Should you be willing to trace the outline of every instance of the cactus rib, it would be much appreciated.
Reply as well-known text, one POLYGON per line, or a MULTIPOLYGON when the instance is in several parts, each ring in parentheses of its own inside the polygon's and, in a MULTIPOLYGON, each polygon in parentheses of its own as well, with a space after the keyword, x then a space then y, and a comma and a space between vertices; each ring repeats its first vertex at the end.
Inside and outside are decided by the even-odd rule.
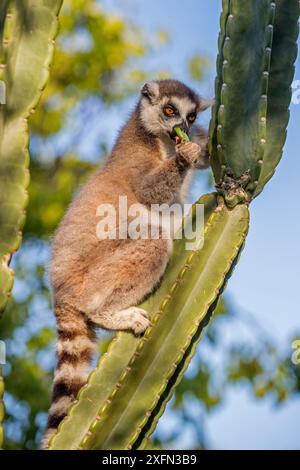
POLYGON ((34 109, 46 84, 49 73, 49 67, 54 47, 54 40, 58 27, 58 14, 63 0, 45 0, 41 2, 37 0, 25 0, 21 2, 11 1, 12 17, 8 43, 5 47, 4 55, 6 66, 3 73, 3 78, 6 85, 6 104, 1 106, 0 127, 0 173, 2 194, 0 205, 0 232, 1 236, 0 249, 0 312, 4 311, 13 283, 13 273, 9 266, 10 257, 18 248, 21 242, 21 231, 25 218, 25 208, 27 201, 27 194, 26 190, 29 180, 28 164, 29 160, 28 145, 28 130, 27 119, 34 109))
POLYGON ((173 394, 176 387, 180 382, 189 364, 195 353, 196 348, 203 335, 205 327, 208 325, 216 307, 219 299, 227 284, 239 259, 244 247, 245 243, 243 243, 228 273, 225 277, 224 283, 216 299, 209 309, 206 315, 200 323, 196 333, 192 339, 189 347, 186 351, 180 363, 169 381, 165 391, 161 396, 156 408, 150 417, 143 430, 142 428, 137 440, 132 445, 132 449, 145 449, 149 439, 156 427, 160 418, 164 412, 167 405, 173 394))
POLYGON ((298 0, 276 0, 276 12, 274 24, 274 30, 270 70, 268 94, 267 124, 266 135, 266 145, 263 165, 255 192, 255 196, 257 196, 272 176, 281 158, 286 137, 286 130, 289 119, 289 107, 291 99, 291 85, 293 80, 295 69, 294 65, 297 55, 297 41, 299 30, 298 20, 300 13, 300 4, 298 0))
POLYGON ((218 113, 222 110, 220 101, 222 85, 222 73, 224 58, 223 51, 226 35, 225 33, 228 19, 230 12, 230 0, 222 0, 222 10, 220 20, 220 31, 218 39, 218 53, 216 66, 217 70, 217 73, 215 81, 215 101, 212 108, 212 114, 209 131, 209 152, 214 158, 215 150, 218 152, 218 158, 217 163, 215 158, 210 159, 214 170, 215 179, 218 183, 224 177, 226 169, 226 164, 222 150, 218 145, 216 132, 213 131, 218 125, 218 113), (220 162, 220 165, 215 164, 220 162))

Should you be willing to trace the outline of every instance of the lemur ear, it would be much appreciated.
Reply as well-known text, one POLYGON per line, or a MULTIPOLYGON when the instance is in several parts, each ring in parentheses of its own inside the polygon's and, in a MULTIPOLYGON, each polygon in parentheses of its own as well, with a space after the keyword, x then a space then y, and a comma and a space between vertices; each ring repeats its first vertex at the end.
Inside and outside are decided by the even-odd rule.
POLYGON ((147 83, 142 87, 141 91, 141 95, 147 98, 148 98, 151 103, 155 102, 159 95, 159 86, 157 82, 153 81, 147 83))
POLYGON ((210 100, 207 100, 200 98, 199 101, 198 111, 201 112, 202 112, 209 108, 213 106, 215 101, 214 99, 210 100))

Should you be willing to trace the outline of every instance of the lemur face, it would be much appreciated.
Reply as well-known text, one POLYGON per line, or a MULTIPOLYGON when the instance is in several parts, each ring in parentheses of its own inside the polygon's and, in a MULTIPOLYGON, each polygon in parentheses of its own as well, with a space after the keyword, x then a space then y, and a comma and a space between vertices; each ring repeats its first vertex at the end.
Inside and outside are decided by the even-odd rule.
POLYGON ((143 126, 150 133, 158 137, 167 137, 175 142, 176 135, 174 128, 179 127, 188 134, 191 127, 196 120, 198 112, 204 110, 209 106, 208 102, 202 101, 198 95, 181 82, 174 80, 163 80, 147 83, 145 84, 141 91, 140 110, 140 115, 143 126))

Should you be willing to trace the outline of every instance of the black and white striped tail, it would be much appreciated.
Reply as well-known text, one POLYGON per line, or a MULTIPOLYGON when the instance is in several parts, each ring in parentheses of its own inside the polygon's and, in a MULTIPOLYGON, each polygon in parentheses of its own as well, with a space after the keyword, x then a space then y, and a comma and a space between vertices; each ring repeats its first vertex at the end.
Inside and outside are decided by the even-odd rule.
POLYGON ((55 308, 55 312, 57 320, 58 335, 57 348, 57 366, 54 377, 51 406, 49 410, 48 422, 42 445, 43 449, 47 447, 50 439, 56 431, 59 424, 66 415, 70 404, 75 400, 79 390, 86 382, 89 371, 90 361, 95 351, 94 332, 87 323, 82 313, 69 306, 64 305, 55 308))

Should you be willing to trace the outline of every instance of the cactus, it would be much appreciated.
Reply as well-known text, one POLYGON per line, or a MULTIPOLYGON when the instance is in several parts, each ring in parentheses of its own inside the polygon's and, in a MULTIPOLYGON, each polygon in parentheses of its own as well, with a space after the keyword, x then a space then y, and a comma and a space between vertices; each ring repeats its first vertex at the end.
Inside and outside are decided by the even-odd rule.
POLYGON ((3 1, 0 10, 1 46, 1 57, 4 62, 1 66, 1 78, 6 86, 6 104, 1 105, 0 126, 0 172, 1 190, 0 213, 0 312, 4 310, 13 285, 13 273, 9 266, 11 256, 19 247, 21 240, 21 230, 24 222, 27 197, 26 189, 29 182, 28 162, 29 158, 28 149, 28 130, 27 119, 33 111, 47 82, 49 65, 51 60, 58 24, 57 17, 63 0, 45 0, 41 2, 37 0, 17 0, 9 2, 10 15, 6 15, 8 1, 3 1))
POLYGON ((282 154, 289 114, 288 109, 291 98, 291 91, 290 87, 294 73, 294 63, 297 53, 296 41, 298 34, 299 2, 295 0, 290 1, 284 0, 270 1, 224 0, 219 39, 219 53, 217 62, 216 101, 213 110, 210 131, 210 149, 213 169, 218 188, 225 196, 227 203, 235 204, 237 199, 249 201, 260 193, 274 172, 282 154))
MULTIPOLYGON (((0 212, 0 314, 4 311, 13 285, 13 272, 9 265, 12 254, 17 250, 21 242, 21 232, 25 217, 25 208, 27 200, 26 188, 29 182, 28 162, 29 158, 28 147, 28 130, 27 119, 34 109, 47 82, 49 65, 51 60, 58 23, 57 17, 63 0, 25 0, 11 1, 3 0, 0 9, 0 80, 6 85, 1 89, 5 91, 5 103, 0 104, 0 179, 1 189, 0 212), (8 15, 8 2, 11 10, 8 15)), ((3 444, 3 431, 2 422, 4 418, 4 406, 3 402, 4 384, 3 378, 0 376, 0 449, 3 444)))
POLYGON ((161 408, 161 401, 171 390, 187 366, 192 352, 200 337, 208 312, 213 309, 218 298, 243 245, 248 228, 248 208, 241 205, 230 211, 221 200, 217 205, 217 196, 209 195, 200 199, 199 203, 205 203, 206 211, 205 238, 205 249, 185 252, 185 240, 177 240, 174 249, 175 254, 165 275, 163 284, 143 306, 154 313, 151 319, 153 326, 149 328, 141 339, 134 338, 131 334, 119 333, 111 345, 107 354, 90 376, 88 385, 81 390, 78 402, 71 409, 68 418, 62 423, 60 432, 52 439, 51 448, 116 449, 126 449, 135 448, 149 425, 153 423, 161 408))
MULTIPOLYGON (((248 204, 261 191, 274 172, 281 155, 285 139, 291 93, 290 87, 293 76, 298 30, 299 0, 223 0, 217 64, 216 93, 210 128, 210 150, 214 175, 218 194, 205 195, 198 202, 205 206, 204 246, 187 253, 184 248, 185 240, 175 240, 174 254, 159 288, 142 306, 151 312, 152 325, 140 339, 128 333, 118 333, 112 341, 108 350, 90 376, 50 443, 49 449, 139 449, 147 447, 147 441, 191 358, 196 346, 243 248, 249 221, 248 204)), ((194 207, 190 217, 196 215, 194 207)))

